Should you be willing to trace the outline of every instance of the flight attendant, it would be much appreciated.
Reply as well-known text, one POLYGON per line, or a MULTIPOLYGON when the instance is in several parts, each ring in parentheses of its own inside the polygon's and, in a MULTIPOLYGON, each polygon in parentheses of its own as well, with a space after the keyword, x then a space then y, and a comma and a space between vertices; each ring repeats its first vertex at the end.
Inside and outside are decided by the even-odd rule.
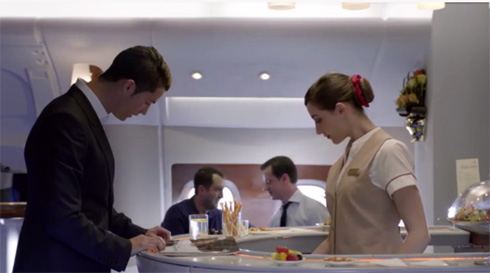
POLYGON ((430 238, 420 195, 416 183, 413 161, 406 146, 401 142, 393 138, 369 119, 364 112, 364 107, 369 107, 375 96, 368 80, 359 75, 346 75, 339 73, 328 73, 316 81, 308 90, 305 96, 305 105, 315 124, 317 134, 322 134, 336 145, 349 138, 345 153, 329 170, 326 186, 327 207, 332 218, 328 237, 315 249, 314 254, 389 254, 422 253, 428 245, 430 238), (406 239, 402 240, 399 229, 400 219, 404 222, 407 232, 406 239))

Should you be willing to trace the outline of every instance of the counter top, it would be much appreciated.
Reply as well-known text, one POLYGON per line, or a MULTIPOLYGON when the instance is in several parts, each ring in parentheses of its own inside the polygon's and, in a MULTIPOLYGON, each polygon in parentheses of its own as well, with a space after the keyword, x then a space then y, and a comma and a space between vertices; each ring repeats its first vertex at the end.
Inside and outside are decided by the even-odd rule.
MULTIPOLYGON (((300 250, 309 245, 310 252, 328 233, 324 231, 324 227, 301 227, 303 228, 277 229, 271 232, 255 233, 236 240, 241 250, 235 253, 218 255, 200 254, 184 257, 169 257, 160 252, 154 253, 147 251, 142 252, 137 255, 137 264, 140 272, 223 272, 249 271, 254 272, 282 272, 286 271, 307 272, 316 272, 328 270, 339 272, 374 272, 392 270, 399 272, 488 272, 488 266, 476 265, 474 261, 482 261, 490 255, 490 253, 452 253, 408 255, 348 255, 359 260, 342 266, 331 267, 324 259, 330 255, 304 255, 304 261, 285 265, 277 263, 270 259, 270 254, 276 246, 287 246, 291 249, 300 250), (396 266, 396 262, 405 266, 396 266)), ((468 244, 469 233, 449 226, 438 226, 430 228, 432 236, 443 238, 457 237, 464 238, 468 244)), ((184 240, 187 236, 176 236, 175 240, 184 240)))
POLYGON ((432 271, 455 272, 488 272, 488 266, 480 265, 476 265, 474 261, 481 261, 489 256, 489 253, 464 253, 439 255, 435 254, 415 255, 355 255, 349 256, 358 259, 356 262, 343 266, 330 266, 329 263, 322 259, 328 256, 318 255, 305 255, 305 259, 301 262, 287 266, 277 264, 269 258, 267 254, 263 253, 249 252, 242 252, 227 256, 170 257, 161 256, 157 253, 145 252, 138 255, 138 268, 140 272, 161 272, 170 268, 174 268, 173 272, 177 268, 189 268, 189 272, 202 272, 208 270, 232 272, 239 271, 262 272, 282 272, 286 271, 309 272, 317 272, 324 271, 327 267, 329 271, 346 272, 374 272, 391 270, 395 270, 401 272, 423 272, 432 271), (158 264, 165 265, 163 268, 158 268, 158 264), (405 266, 397 265, 401 261, 405 266), (150 268, 157 269, 154 271, 150 268))

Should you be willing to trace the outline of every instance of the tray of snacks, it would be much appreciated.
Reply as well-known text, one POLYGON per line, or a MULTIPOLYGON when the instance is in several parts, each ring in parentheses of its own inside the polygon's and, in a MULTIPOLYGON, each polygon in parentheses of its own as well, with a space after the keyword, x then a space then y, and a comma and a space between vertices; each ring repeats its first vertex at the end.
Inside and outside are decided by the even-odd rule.
POLYGON ((483 181, 472 185, 465 189, 456 199, 448 210, 447 220, 455 226, 466 231, 482 234, 490 234, 490 180, 488 181, 483 181))
POLYGON ((283 232, 287 232, 287 230, 283 229, 276 229, 260 227, 256 228, 254 227, 252 227, 248 230, 250 230, 250 234, 255 235, 263 235, 277 233, 283 232))
POLYGON ((335 267, 340 267, 351 266, 357 263, 358 261, 358 259, 349 257, 335 256, 331 256, 323 259, 327 264, 327 265, 335 267))
POLYGON ((238 245, 236 241, 233 237, 222 237, 214 237, 204 238, 193 240, 187 240, 172 241, 172 244, 167 246, 166 250, 158 251, 150 250, 151 252, 166 256, 172 256, 176 257, 183 256, 207 256, 230 255, 239 251, 238 245))

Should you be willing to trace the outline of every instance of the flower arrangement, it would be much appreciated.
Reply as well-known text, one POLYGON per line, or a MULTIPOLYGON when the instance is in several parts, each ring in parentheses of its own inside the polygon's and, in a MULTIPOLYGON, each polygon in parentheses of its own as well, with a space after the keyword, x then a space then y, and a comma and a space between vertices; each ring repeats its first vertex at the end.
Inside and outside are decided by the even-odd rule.
POLYGON ((425 116, 427 111, 425 103, 427 76, 424 69, 420 69, 409 73, 403 82, 403 87, 400 92, 400 94, 396 101, 396 105, 398 106, 397 111, 400 116, 407 117, 405 121, 405 125, 411 136, 413 141, 425 141, 425 133, 426 123, 425 116))
POLYGON ((400 94, 396 101, 396 105, 400 108, 405 108, 405 111, 409 113, 411 112, 411 108, 415 106, 420 106, 425 108, 425 98, 427 78, 426 74, 424 69, 420 69, 412 72, 407 75, 403 82, 403 87, 400 92, 400 94))

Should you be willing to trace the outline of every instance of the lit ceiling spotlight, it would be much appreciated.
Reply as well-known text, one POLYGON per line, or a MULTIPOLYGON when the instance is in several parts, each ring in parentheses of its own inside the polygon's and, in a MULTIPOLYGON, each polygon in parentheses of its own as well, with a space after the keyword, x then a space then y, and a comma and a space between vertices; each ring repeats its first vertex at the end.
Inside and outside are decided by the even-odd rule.
POLYGON ((360 10, 367 9, 370 7, 370 3, 368 2, 342 2, 342 7, 343 9, 352 10, 360 10))
POLYGON ((268 2, 268 8, 274 10, 287 10, 294 9, 295 7, 295 2, 268 2))
POLYGON ((263 72, 265 73, 261 73, 260 72, 259 77, 261 80, 266 80, 270 79, 270 74, 263 72))
POLYGON ((202 78, 202 74, 199 72, 193 72, 191 75, 192 78, 196 80, 198 80, 202 78))
POLYGON ((421 10, 439 10, 445 8, 445 2, 417 2, 417 8, 421 10))

